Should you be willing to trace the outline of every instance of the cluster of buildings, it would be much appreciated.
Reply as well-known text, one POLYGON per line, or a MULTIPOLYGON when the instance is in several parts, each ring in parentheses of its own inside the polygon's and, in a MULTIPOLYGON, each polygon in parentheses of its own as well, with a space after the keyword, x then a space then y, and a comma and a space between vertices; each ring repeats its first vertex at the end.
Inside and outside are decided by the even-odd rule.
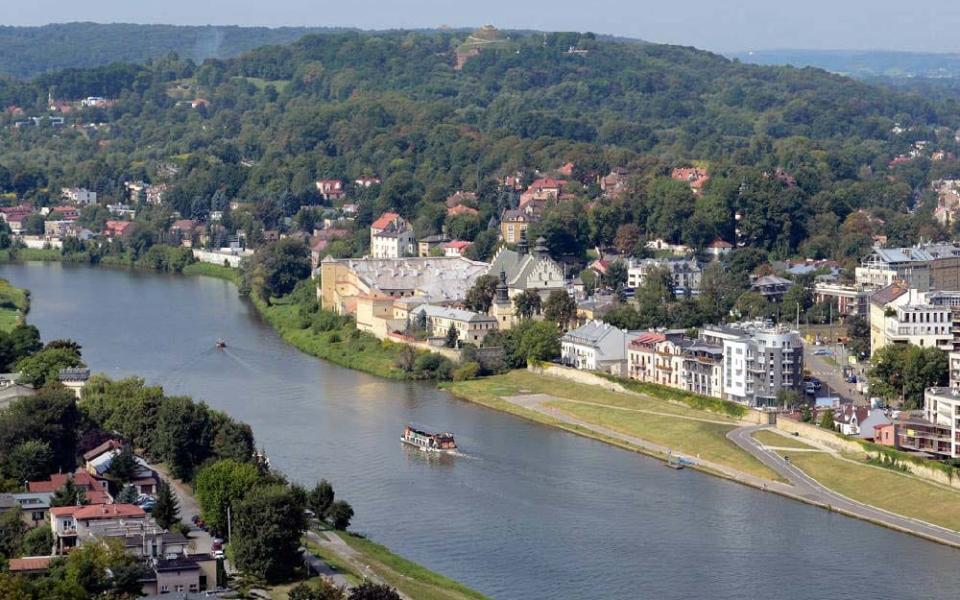
POLYGON ((561 339, 561 362, 576 369, 606 372, 640 381, 658 384, 702 395, 729 400, 757 408, 780 407, 784 404, 783 392, 800 393, 803 385, 803 340, 798 332, 761 322, 744 322, 721 326, 713 325, 703 327, 693 339, 682 330, 626 331, 598 321, 591 321, 566 333, 561 339))
MULTIPOLYGON (((46 572, 55 557, 65 555, 75 548, 95 544, 118 544, 129 554, 141 560, 146 568, 140 581, 144 595, 178 592, 199 592, 217 586, 217 560, 210 554, 193 552, 190 541, 179 532, 172 532, 160 527, 141 505, 115 503, 105 476, 112 462, 122 450, 122 442, 109 440, 84 454, 84 465, 72 473, 51 475, 47 480, 27 482, 26 491, 0 494, 0 512, 20 508, 23 522, 30 528, 45 527, 50 529, 53 542, 48 555, 9 559, 7 567, 10 572, 25 574, 46 572), (69 481, 84 494, 86 504, 69 506, 51 506, 52 497, 69 481)), ((140 457, 135 457, 137 466, 130 484, 141 498, 156 494, 160 478, 140 457)))

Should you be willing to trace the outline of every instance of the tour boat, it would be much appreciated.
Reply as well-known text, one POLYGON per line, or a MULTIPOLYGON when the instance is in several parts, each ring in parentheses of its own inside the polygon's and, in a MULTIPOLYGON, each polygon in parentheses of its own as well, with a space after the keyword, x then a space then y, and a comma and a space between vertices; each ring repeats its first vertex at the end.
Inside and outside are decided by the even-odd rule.
POLYGON ((429 433, 407 426, 401 438, 401 442, 415 447, 424 452, 447 453, 452 453, 457 451, 457 447, 452 433, 429 433))

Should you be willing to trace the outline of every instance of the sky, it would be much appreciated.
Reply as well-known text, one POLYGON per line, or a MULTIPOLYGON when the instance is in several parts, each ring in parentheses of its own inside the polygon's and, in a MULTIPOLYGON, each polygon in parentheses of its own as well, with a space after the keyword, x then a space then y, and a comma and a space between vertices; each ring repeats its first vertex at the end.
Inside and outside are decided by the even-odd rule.
POLYGON ((960 0, 693 0, 476 0, 472 2, 459 0, 129 0, 32 0, 27 2, 0 0, 0 6, 15 3, 17 9, 0 11, 0 25, 40 25, 52 22, 88 21, 103 22, 284 26, 346 26, 366 29, 454 27, 474 27, 488 23, 503 28, 557 31, 588 31, 633 37, 655 42, 681 44, 721 52, 767 49, 869 49, 950 52, 960 52, 960 0))

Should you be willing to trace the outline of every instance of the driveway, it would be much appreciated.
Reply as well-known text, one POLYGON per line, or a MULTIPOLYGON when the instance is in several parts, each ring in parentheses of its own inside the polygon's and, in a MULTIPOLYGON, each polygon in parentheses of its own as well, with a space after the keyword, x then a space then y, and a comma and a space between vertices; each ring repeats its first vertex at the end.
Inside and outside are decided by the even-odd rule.
POLYGON ((156 465, 149 465, 172 487, 179 504, 179 513, 181 521, 190 527, 190 539, 194 545, 193 553, 212 553, 212 537, 209 533, 194 526, 192 522, 192 516, 200 514, 200 508, 190 489, 182 482, 172 477, 165 467, 156 465))

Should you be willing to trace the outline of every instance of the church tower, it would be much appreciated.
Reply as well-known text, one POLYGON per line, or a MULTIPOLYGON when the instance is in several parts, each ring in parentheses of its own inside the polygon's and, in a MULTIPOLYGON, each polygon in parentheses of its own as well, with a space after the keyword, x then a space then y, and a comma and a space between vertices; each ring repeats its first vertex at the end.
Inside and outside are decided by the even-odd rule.
POLYGON ((512 327, 514 319, 514 305, 509 296, 509 292, 507 284, 505 271, 501 270, 499 278, 501 278, 496 288, 495 297, 490 309, 490 313, 497 321, 499 330, 507 330, 512 327))

